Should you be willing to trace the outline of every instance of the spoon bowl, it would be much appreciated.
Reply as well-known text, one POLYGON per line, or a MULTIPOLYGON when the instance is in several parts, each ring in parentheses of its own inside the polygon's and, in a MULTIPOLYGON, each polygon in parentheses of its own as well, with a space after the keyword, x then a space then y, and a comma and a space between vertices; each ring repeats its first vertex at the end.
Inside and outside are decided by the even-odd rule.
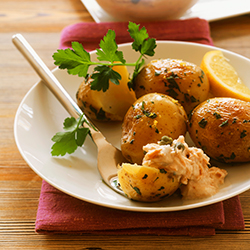
MULTIPOLYGON (((48 68, 31 46, 21 34, 17 34, 12 36, 12 42, 16 47, 23 55, 38 74, 42 80, 42 81, 54 95, 59 101, 62 105, 72 117, 77 118, 83 113, 79 107, 48 68)), ((117 184, 117 167, 123 162, 125 162, 125 158, 123 156, 121 151, 108 142, 101 132, 99 130, 92 128, 96 126, 94 126, 84 114, 86 120, 93 126, 89 126, 93 141, 94 141, 98 149, 98 155, 97 160, 98 170, 103 180, 109 187, 123 195, 124 194, 117 184)))

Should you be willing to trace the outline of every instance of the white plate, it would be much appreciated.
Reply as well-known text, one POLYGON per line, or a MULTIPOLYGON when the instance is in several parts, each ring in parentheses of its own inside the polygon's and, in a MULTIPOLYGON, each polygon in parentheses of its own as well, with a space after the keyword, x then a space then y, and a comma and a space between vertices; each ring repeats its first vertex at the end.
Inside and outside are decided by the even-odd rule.
MULTIPOLYGON (((142 203, 129 200, 115 192, 103 183, 97 170, 96 151, 96 147, 92 141, 88 138, 83 147, 77 150, 74 154, 61 158, 56 158, 51 156, 50 151, 52 144, 51 138, 57 132, 62 130, 62 126, 64 119, 69 116, 64 109, 55 98, 43 84, 40 82, 34 85, 21 102, 16 114, 14 126, 14 132, 17 145, 23 157, 32 169, 41 177, 56 188, 70 195, 85 201, 103 206, 124 210, 153 212, 182 210, 200 207, 221 201, 242 193, 250 188, 250 164, 241 164, 237 166, 223 165, 220 166, 228 171, 225 183, 217 194, 210 198, 199 200, 184 201, 176 195, 157 203, 142 203)), ((154 58, 177 58, 192 62, 199 65, 203 56, 207 51, 218 49, 214 47, 191 43, 179 42, 158 42, 154 58)), ((239 55, 221 49, 239 73, 243 80, 247 83, 250 78, 250 60, 239 55)), ((75 76, 68 75, 66 71, 56 69, 54 72, 55 75, 70 94, 74 97, 80 83, 81 79, 75 76)), ((109 141, 119 147, 120 143, 120 124, 110 125, 100 127, 109 141)), ((138 54, 132 50, 130 44, 124 44, 119 47, 124 53, 127 62, 133 62, 137 60, 138 54)))
MULTIPOLYGON (((197 17, 205 19, 210 22, 240 15, 245 14, 250 12, 250 0, 199 0, 196 4, 181 17, 181 19, 186 19, 190 18, 197 17)), ((97 23, 104 22, 111 22, 118 21, 101 8, 99 4, 94 0, 81 0, 93 18, 97 23)))

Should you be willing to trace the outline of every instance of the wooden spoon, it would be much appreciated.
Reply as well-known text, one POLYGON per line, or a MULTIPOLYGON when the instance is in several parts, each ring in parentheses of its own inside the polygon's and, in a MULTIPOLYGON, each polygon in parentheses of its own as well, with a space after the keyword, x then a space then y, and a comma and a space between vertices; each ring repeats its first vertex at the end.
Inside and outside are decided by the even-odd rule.
MULTIPOLYGON (((38 74, 43 81, 42 81, 49 89, 59 101, 72 117, 78 118, 83 113, 79 107, 63 87, 57 79, 49 69, 26 40, 21 34, 17 34, 12 37, 12 42, 23 55, 38 74)), ((125 159, 122 154, 120 150, 115 147, 108 142, 100 131, 94 129, 90 126, 89 128, 91 132, 93 140, 97 146, 98 150, 98 170, 102 178, 107 185, 116 191, 124 195, 124 194, 118 186, 117 183, 117 166, 123 162, 125 162, 125 159)), ((89 123, 91 122, 85 117, 89 123)))

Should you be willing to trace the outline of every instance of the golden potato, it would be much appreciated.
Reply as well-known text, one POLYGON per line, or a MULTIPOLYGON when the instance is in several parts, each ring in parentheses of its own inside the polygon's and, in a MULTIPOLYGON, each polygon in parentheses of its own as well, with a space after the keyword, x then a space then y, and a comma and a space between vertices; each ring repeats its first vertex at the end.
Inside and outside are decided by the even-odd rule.
POLYGON ((143 68, 135 79, 135 83, 134 90, 135 88, 136 97, 138 98, 148 93, 152 93, 156 92, 165 94, 177 99, 184 108, 187 114, 196 106, 200 103, 207 99, 209 92, 209 83, 207 78, 205 74, 200 67, 192 63, 176 59, 163 59, 159 60, 153 60, 143 68))
POLYGON ((171 173, 167 173, 164 169, 161 169, 133 164, 124 163, 120 169, 118 170, 118 174, 119 182, 123 191, 127 196, 128 198, 139 201, 150 202, 158 201, 171 195, 178 189, 180 185, 179 178, 171 173))
POLYGON ((128 111, 125 116, 122 127, 121 150, 124 156, 129 162, 141 164, 144 155, 143 146, 149 143, 155 143, 161 139, 165 135, 175 139, 179 137, 179 135, 185 135, 187 130, 187 116, 185 111, 181 105, 174 99, 166 95, 155 93, 150 93, 139 98, 128 111))
POLYGON ((250 161, 250 103, 241 100, 230 98, 212 98, 204 102, 195 108, 191 114, 188 130, 192 139, 197 147, 201 147, 207 155, 219 161, 228 162, 245 162, 250 161))
POLYGON ((90 83, 94 80, 92 78, 88 78, 87 82, 82 82, 78 90, 76 95, 77 103, 86 115, 92 119, 102 121, 122 121, 126 112, 129 108, 136 100, 134 91, 129 89, 127 84, 129 81, 129 75, 126 66, 114 66, 113 69, 120 74, 122 78, 119 85, 114 85, 116 84, 110 82, 109 88, 106 92, 93 90, 92 91, 90 83))

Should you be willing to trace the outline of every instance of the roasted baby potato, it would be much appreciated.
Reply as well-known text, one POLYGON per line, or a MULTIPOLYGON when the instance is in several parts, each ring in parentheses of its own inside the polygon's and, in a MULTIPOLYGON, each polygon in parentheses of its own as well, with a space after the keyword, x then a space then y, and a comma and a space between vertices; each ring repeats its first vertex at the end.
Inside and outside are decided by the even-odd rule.
POLYGON ((222 162, 246 162, 250 161, 250 103, 245 101, 231 98, 212 98, 202 103, 192 111, 188 129, 190 135, 197 147, 201 147, 208 156, 222 162))
POLYGON ((173 98, 163 94, 155 93, 150 93, 139 98, 128 111, 125 116, 122 127, 121 150, 124 156, 129 162, 134 163, 141 164, 144 155, 143 146, 149 143, 155 143, 161 139, 165 135, 175 139, 179 137, 179 135, 185 135, 187 130, 187 116, 185 111, 181 105, 173 98))
POLYGON ((150 202, 158 201, 171 195, 179 188, 180 184, 179 178, 171 173, 167 173, 163 168, 161 172, 161 169, 133 164, 124 163, 118 171, 118 176, 121 187, 124 192, 128 198, 139 201, 150 202))
POLYGON ((200 67, 192 63, 176 59, 162 59, 160 60, 153 60, 143 68, 135 79, 135 83, 134 90, 135 88, 136 97, 138 98, 148 93, 152 93, 156 92, 165 94, 177 99, 184 108, 187 114, 196 106, 208 98, 209 90, 209 83, 207 78, 205 74, 200 67))
POLYGON ((122 78, 119 85, 114 85, 116 84, 110 82, 109 88, 106 92, 93 90, 91 88, 91 81, 94 81, 90 76, 87 81, 83 81, 80 86, 78 90, 76 95, 77 103, 84 113, 89 117, 94 120, 105 121, 122 121, 125 114, 129 108, 136 100, 134 91, 129 89, 127 84, 129 81, 129 75, 126 66, 114 66, 113 69, 120 74, 122 78))

